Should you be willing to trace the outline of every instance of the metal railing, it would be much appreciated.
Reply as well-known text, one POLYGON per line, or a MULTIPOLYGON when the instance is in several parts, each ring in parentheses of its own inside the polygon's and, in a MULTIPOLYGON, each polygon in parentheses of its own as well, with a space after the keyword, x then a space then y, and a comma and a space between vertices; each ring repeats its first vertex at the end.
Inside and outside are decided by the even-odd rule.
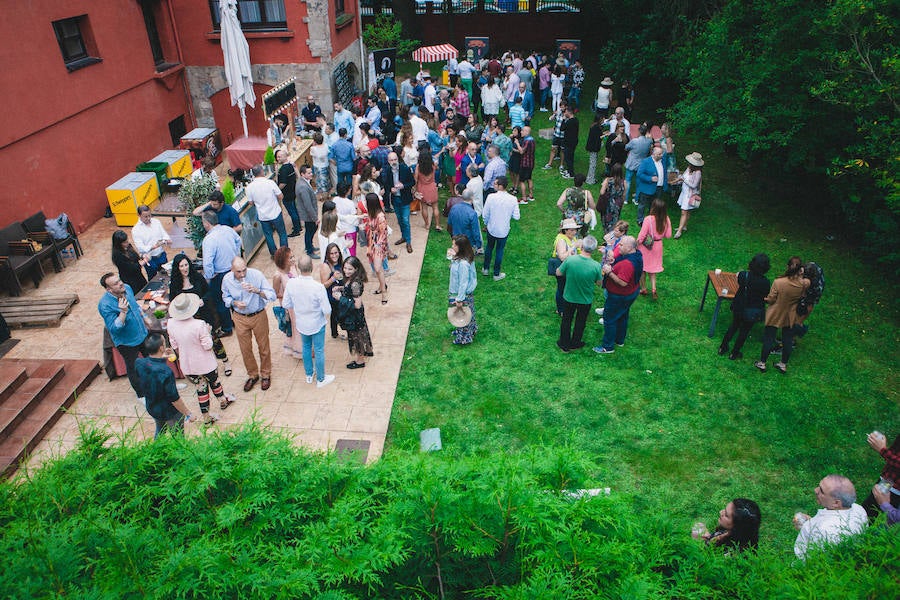
MULTIPOLYGON (((449 14, 452 10, 452 14, 470 14, 478 11, 478 0, 450 0, 449 4, 441 0, 417 0, 415 13, 420 15, 429 14, 449 14)), ((484 14, 505 14, 528 13, 531 0, 484 0, 484 14)), ((536 0, 536 9, 537 13, 552 13, 556 12, 575 13, 580 12, 581 0, 536 0)), ((375 16, 374 0, 360 0, 361 16, 375 16)), ((381 13, 392 14, 391 0, 384 0, 381 5, 381 13)))

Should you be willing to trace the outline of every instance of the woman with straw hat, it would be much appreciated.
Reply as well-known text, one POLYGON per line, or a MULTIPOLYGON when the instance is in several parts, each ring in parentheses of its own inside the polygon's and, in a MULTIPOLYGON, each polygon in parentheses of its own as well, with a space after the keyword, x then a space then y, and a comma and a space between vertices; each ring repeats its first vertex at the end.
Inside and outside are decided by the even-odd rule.
POLYGON ((448 254, 451 260, 450 269, 450 280, 448 298, 448 317, 455 328, 453 332, 454 344, 465 345, 472 342, 478 329, 475 317, 475 310, 473 293, 477 285, 477 276, 474 264, 475 256, 474 250, 467 236, 463 235, 458 235, 453 238, 452 248, 448 254))
POLYGON ((609 112, 609 107, 612 96, 612 91, 611 87, 613 83, 612 79, 607 75, 601 82, 597 92, 597 96, 595 102, 595 109, 596 115, 605 118, 609 112))
MULTIPOLYGON (((562 220, 559 230, 554 241, 554 246, 551 258, 552 268, 548 268, 548 272, 556 273, 556 269, 570 256, 577 254, 582 241, 576 238, 576 233, 579 231, 580 227, 574 218, 569 217, 562 220)), ((565 286, 565 276, 556 275, 557 283, 557 287, 555 299, 556 305, 556 311, 558 315, 562 316, 565 305, 563 294, 565 286)))
POLYGON ((700 206, 700 195, 702 176, 702 169, 704 162, 700 153, 694 152, 685 157, 688 164, 686 171, 679 177, 678 181, 682 183, 682 189, 677 202, 681 210, 681 215, 679 225, 673 237, 679 239, 686 230, 686 226, 691 212, 700 206))
POLYGON ((195 293, 181 293, 172 300, 168 308, 169 316, 167 328, 171 346, 178 354, 182 371, 194 385, 203 417, 203 424, 211 425, 218 419, 209 413, 210 401, 210 388, 219 401, 220 409, 224 410, 234 402, 234 396, 226 395, 218 378, 217 363, 213 349, 213 341, 210 324, 194 317, 203 302, 195 293))

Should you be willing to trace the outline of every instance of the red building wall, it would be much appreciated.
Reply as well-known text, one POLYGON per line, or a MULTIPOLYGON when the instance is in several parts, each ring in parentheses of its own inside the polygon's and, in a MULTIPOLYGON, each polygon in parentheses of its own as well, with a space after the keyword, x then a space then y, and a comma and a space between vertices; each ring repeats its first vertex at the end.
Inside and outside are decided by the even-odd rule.
MULTIPOLYGON (((0 87, 11 96, 0 115, 0 170, 16 191, 0 207, 0 227, 41 210, 50 217, 66 211, 77 229, 83 229, 102 216, 107 205, 104 189, 139 164, 172 146, 167 123, 184 114, 187 128, 191 128, 189 109, 180 74, 158 80, 139 3, 135 1, 100 0, 59 2, 52 0, 7 3, 0 27, 0 39, 5 40, 0 53, 5 68, 0 71, 0 87), (100 62, 72 72, 66 70, 51 22, 85 14, 100 62)), ((171 25, 164 20, 164 1, 157 21, 167 61, 178 62, 171 25)))

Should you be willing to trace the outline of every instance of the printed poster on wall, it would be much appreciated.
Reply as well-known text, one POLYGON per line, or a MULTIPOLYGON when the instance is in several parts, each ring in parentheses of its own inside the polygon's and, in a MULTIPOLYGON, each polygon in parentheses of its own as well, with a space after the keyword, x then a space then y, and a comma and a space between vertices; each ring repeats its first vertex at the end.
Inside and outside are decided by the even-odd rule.
POLYGON ((556 41, 557 53, 562 52, 564 56, 569 62, 570 66, 576 59, 580 58, 581 40, 569 39, 557 39, 556 41))
POLYGON ((488 54, 489 50, 489 37, 465 37, 465 43, 466 55, 469 61, 472 62, 480 60, 488 54))

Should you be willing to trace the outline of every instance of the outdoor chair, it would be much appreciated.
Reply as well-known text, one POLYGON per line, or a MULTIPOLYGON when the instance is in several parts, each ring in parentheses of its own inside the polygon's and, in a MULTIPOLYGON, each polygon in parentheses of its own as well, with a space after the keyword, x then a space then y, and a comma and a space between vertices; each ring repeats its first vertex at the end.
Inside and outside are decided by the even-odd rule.
MULTIPOLYGON (((22 292, 20 274, 29 273, 37 289, 44 274, 40 258, 34 251, 30 243, 21 241, 25 236, 15 237, 17 229, 8 227, 0 231, 0 272, 2 272, 5 287, 11 296, 19 296, 22 292)), ((19 230, 22 224, 17 223, 19 230)))
POLYGON ((44 241, 37 240, 28 234, 21 222, 15 222, 0 231, 0 239, 4 240, 14 245, 17 244, 25 250, 35 255, 39 261, 51 260, 55 271, 60 272, 64 268, 61 256, 49 237, 44 241))
MULTIPOLYGON (((57 239, 52 236, 46 228, 46 217, 42 211, 40 211, 21 222, 24 228, 28 234, 30 239, 34 239, 46 245, 46 240, 50 241, 56 249, 61 258, 64 250, 71 246, 76 259, 80 258, 83 254, 81 246, 71 222, 67 223, 68 237, 61 239, 57 239)), ((65 266, 64 260, 60 262, 65 266)))

